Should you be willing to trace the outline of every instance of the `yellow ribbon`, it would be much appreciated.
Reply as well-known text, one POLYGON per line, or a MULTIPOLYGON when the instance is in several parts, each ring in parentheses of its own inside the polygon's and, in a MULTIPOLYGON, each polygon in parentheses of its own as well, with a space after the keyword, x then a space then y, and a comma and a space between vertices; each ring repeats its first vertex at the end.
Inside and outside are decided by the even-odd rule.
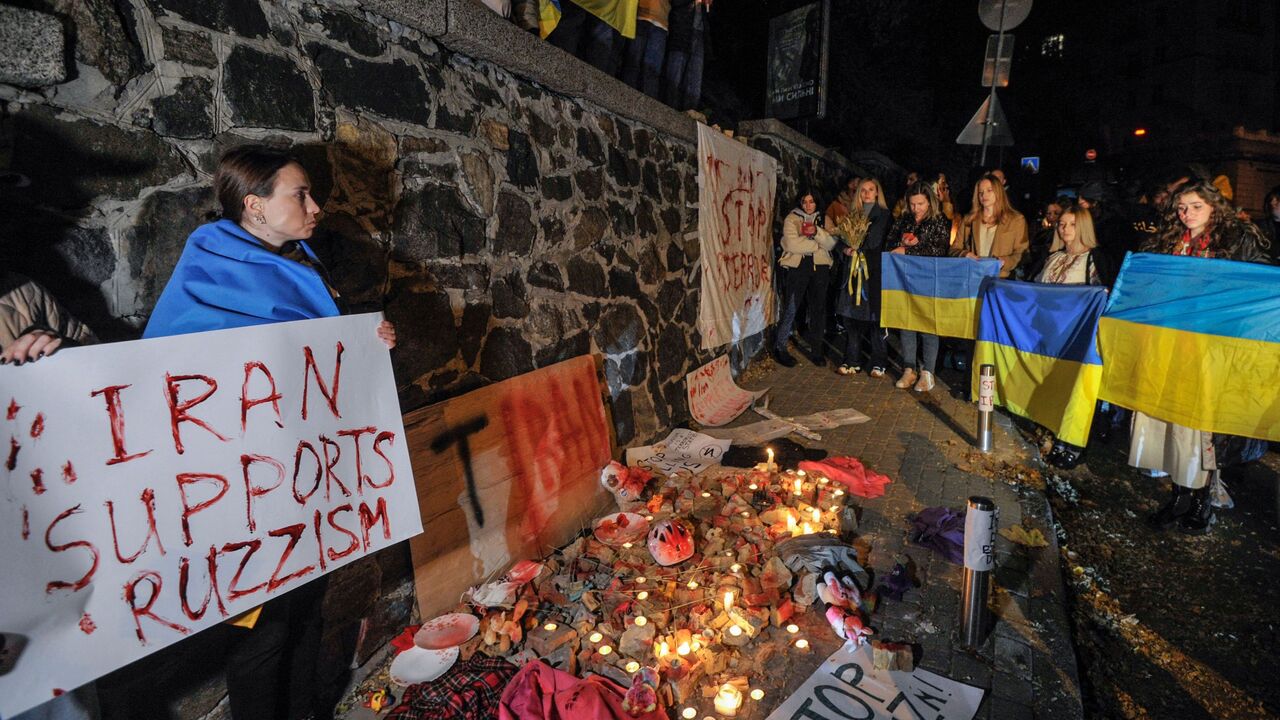
POLYGON ((860 305, 862 298, 862 289, 863 283, 869 276, 869 271, 865 255, 860 249, 856 249, 853 254, 850 266, 849 276, 847 280, 847 290, 855 299, 855 305, 860 305), (854 281, 856 275, 856 292, 854 281))

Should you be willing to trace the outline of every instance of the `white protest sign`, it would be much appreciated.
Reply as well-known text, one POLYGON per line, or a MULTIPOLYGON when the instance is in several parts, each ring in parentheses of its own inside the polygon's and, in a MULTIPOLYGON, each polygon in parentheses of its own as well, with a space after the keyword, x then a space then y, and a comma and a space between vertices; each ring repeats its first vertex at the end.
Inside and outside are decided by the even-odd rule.
POLYGON ((768 716, 767 720, 916 720, 924 717, 933 720, 972 720, 985 693, 982 689, 959 683, 929 671, 918 668, 911 672, 880 670, 874 668, 870 646, 846 644, 829 657, 801 687, 768 716))
POLYGON ((10 717, 357 559, 422 531, 389 355, 374 333, 381 317, 372 314, 304 321, 72 349, 21 367, 0 367, 0 441, 5 444, 0 515, 0 628, 13 666, 0 674, 0 715, 10 717))
POLYGON ((737 386, 732 377, 728 355, 722 355, 686 375, 687 395, 692 417, 703 426, 716 427, 729 423, 748 408, 758 398, 766 393, 768 389, 757 391, 746 391, 737 386))
POLYGON ((762 332, 773 318, 773 240, 772 231, 777 173, 777 160, 703 124, 698 123, 698 169, 699 203, 698 228, 701 252, 701 295, 698 323, 702 349, 711 349, 762 332))
POLYGON ((669 475, 682 471, 686 471, 695 475, 720 462, 722 457, 731 445, 731 441, 718 439, 687 429, 674 429, 662 443, 653 445, 627 449, 626 454, 627 466, 641 466, 669 475))

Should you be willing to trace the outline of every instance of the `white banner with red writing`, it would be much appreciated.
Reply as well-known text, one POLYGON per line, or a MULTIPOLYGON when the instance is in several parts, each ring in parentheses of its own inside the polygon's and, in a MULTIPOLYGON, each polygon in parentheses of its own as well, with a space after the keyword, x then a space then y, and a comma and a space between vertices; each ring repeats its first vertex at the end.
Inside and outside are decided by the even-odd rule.
POLYGON ((70 349, 22 367, 0 367, 4 493, 0 504, 0 623, 5 661, 0 667, 0 716, 9 717, 286 592, 365 555, 420 533, 422 528, 389 355, 374 333, 381 317, 369 314, 70 349))
POLYGON ((763 331, 774 318, 772 223, 777 176, 777 162, 771 157, 704 125, 698 124, 699 233, 701 252, 701 298, 698 324, 702 349, 712 349, 763 331))
POLYGON ((718 427, 733 421, 754 403, 759 398, 768 392, 768 388, 750 392, 737 386, 733 378, 728 355, 722 355, 686 375, 687 397, 692 417, 703 426, 718 427))

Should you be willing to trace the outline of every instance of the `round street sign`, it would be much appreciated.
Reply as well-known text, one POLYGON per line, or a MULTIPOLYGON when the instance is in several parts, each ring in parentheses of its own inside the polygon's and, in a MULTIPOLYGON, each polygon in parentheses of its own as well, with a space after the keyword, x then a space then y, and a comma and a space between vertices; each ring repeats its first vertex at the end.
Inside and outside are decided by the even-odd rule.
POLYGON ((1031 10, 1033 0, 979 0, 978 13, 983 24, 992 31, 1001 32, 1001 18, 1003 5, 1003 30, 1008 31, 1014 28, 1026 20, 1031 10))

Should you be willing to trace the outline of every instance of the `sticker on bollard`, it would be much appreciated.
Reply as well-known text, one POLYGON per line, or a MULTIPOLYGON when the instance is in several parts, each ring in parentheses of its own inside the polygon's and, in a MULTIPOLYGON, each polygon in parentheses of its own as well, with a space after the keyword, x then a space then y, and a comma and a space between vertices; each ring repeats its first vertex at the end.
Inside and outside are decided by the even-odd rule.
POLYGON ((991 412, 994 408, 993 400, 995 391, 995 384, 994 365, 985 364, 981 366, 978 382, 978 408, 980 412, 991 412))
POLYGON ((964 551, 964 566, 969 569, 982 572, 994 570, 994 551, 995 539, 998 526, 998 510, 991 499, 975 496, 970 497, 965 518, 964 551))

